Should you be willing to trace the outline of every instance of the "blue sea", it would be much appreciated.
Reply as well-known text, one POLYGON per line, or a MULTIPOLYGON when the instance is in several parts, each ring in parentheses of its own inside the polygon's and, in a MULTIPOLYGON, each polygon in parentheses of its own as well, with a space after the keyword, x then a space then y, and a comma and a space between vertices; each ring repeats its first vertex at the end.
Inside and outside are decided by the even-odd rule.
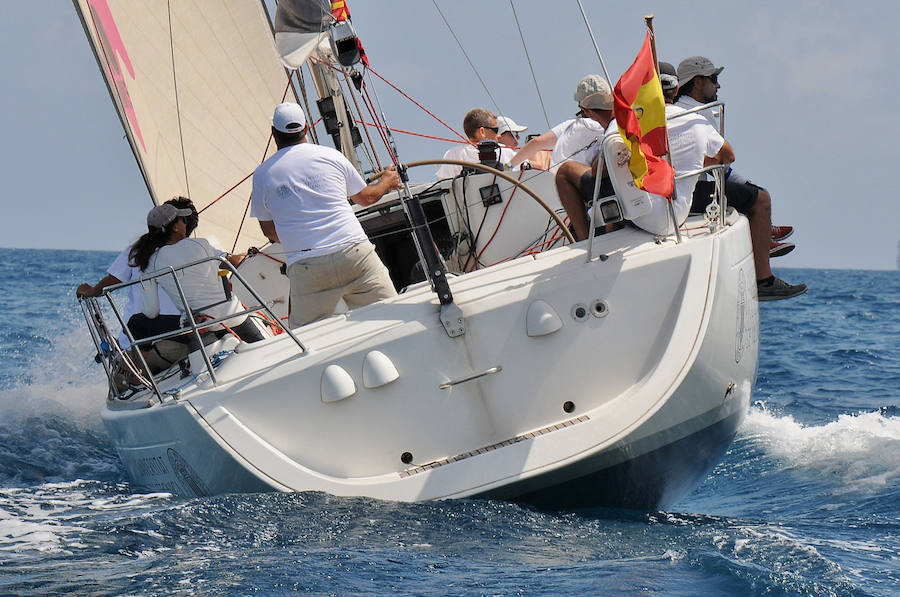
POLYGON ((253 494, 194 499, 133 491, 99 420, 106 393, 103 369, 93 362, 93 348, 73 292, 78 282, 99 280, 116 253, 1 249, 0 256, 0 486, 0 595, 285 595, 290 594, 355 595, 421 594, 438 595, 849 595, 894 596, 900 590, 900 271, 778 270, 784 279, 807 282, 811 290, 801 298, 761 304, 761 352, 753 405, 728 454, 697 489, 666 512, 605 511, 545 512, 515 503, 474 500, 403 504, 311 494, 253 494))

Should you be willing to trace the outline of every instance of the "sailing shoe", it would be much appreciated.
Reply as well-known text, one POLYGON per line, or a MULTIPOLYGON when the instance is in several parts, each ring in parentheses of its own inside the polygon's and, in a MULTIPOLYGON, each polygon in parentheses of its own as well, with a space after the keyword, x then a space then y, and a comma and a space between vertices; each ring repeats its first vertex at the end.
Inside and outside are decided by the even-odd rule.
POLYGON ((803 284, 792 285, 775 276, 766 279, 757 281, 758 301, 768 301, 792 298, 801 295, 807 291, 807 286, 803 284))
POLYGON ((773 225, 771 228, 771 235, 772 241, 783 241, 792 235, 794 230, 792 226, 780 226, 773 225))
POLYGON ((795 247, 794 243, 786 242, 788 243, 774 241, 771 241, 769 253, 770 258, 778 257, 783 256, 791 252, 795 247))

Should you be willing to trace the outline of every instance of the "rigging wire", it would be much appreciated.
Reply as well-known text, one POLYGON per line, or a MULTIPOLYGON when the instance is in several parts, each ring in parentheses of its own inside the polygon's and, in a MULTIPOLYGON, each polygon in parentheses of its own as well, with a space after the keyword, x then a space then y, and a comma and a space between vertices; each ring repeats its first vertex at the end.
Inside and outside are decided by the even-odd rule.
POLYGON ((182 119, 180 111, 180 105, 178 97, 177 73, 176 69, 174 49, 174 39, 171 15, 171 2, 167 1, 168 24, 170 41, 170 50, 172 63, 173 83, 180 144, 184 171, 186 196, 191 197, 190 186, 186 163, 186 156, 184 146, 184 138, 182 126, 182 119))
MULTIPOLYGON (((370 134, 368 125, 363 124, 362 127, 374 155, 374 160, 367 147, 364 143, 363 148, 373 170, 377 166, 378 171, 383 169, 381 162, 375 149, 374 143, 370 134)), ((342 69, 346 86, 356 109, 357 114, 362 115, 358 100, 354 91, 355 87, 351 82, 349 75, 342 69)))
POLYGON ((576 0, 580 10, 591 40, 599 60, 606 79, 611 88, 613 85, 608 72, 589 22, 583 7, 581 0, 576 0))
MULTIPOLYGON (((292 78, 295 72, 300 89, 302 98, 306 112, 306 114, 312 115, 309 102, 305 80, 302 70, 302 65, 295 69, 293 73, 290 74, 292 78)), ((310 133, 313 140, 317 145, 319 142, 318 137, 314 125, 310 127, 310 133)))
POLYGON ((510 0, 510 5, 525 53, 526 57, 541 107, 547 126, 548 130, 552 128, 541 93, 527 46, 524 37, 513 2, 513 0, 510 0))
POLYGON ((370 72, 383 81, 392 88, 440 123, 445 127, 456 135, 465 142, 469 143, 468 139, 420 103, 407 94, 394 84, 381 75, 370 66, 368 66, 365 71, 370 72))
POLYGON ((465 49, 441 10, 438 6, 436 0, 432 0, 432 2, 463 54, 473 71, 482 85, 498 113, 503 113, 490 91, 488 87, 468 55, 465 49))

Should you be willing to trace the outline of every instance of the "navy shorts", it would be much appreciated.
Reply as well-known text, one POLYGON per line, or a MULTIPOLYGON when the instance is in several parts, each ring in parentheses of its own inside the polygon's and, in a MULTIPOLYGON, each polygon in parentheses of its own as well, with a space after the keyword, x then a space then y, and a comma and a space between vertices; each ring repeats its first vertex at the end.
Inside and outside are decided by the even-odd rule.
MULTIPOLYGON (((740 175, 733 171, 726 177, 725 186, 725 194, 727 198, 727 204, 734 207, 737 211, 749 217, 753 211, 759 192, 763 187, 756 185, 740 175)), ((708 180, 706 181, 697 181, 694 190, 690 213, 704 213, 707 205, 711 202, 715 187, 714 181, 708 180)))
MULTIPOLYGON (((596 178, 590 171, 586 171, 581 177, 579 185, 579 194, 586 204, 592 202, 596 178)), ((601 181, 598 197, 607 197, 616 194, 609 179, 604 177, 601 181)))

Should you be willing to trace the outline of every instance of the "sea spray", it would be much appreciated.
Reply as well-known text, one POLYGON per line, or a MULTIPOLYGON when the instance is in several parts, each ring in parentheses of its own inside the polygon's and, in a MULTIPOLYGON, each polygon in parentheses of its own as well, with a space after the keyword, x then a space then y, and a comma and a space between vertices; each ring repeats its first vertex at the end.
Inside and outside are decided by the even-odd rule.
POLYGON ((784 467, 790 467, 840 480, 848 491, 879 491, 883 486, 900 484, 900 417, 886 415, 883 410, 839 415, 835 421, 819 425, 805 425, 796 421, 792 415, 776 415, 763 403, 758 403, 751 408, 741 433, 761 448, 784 467))

